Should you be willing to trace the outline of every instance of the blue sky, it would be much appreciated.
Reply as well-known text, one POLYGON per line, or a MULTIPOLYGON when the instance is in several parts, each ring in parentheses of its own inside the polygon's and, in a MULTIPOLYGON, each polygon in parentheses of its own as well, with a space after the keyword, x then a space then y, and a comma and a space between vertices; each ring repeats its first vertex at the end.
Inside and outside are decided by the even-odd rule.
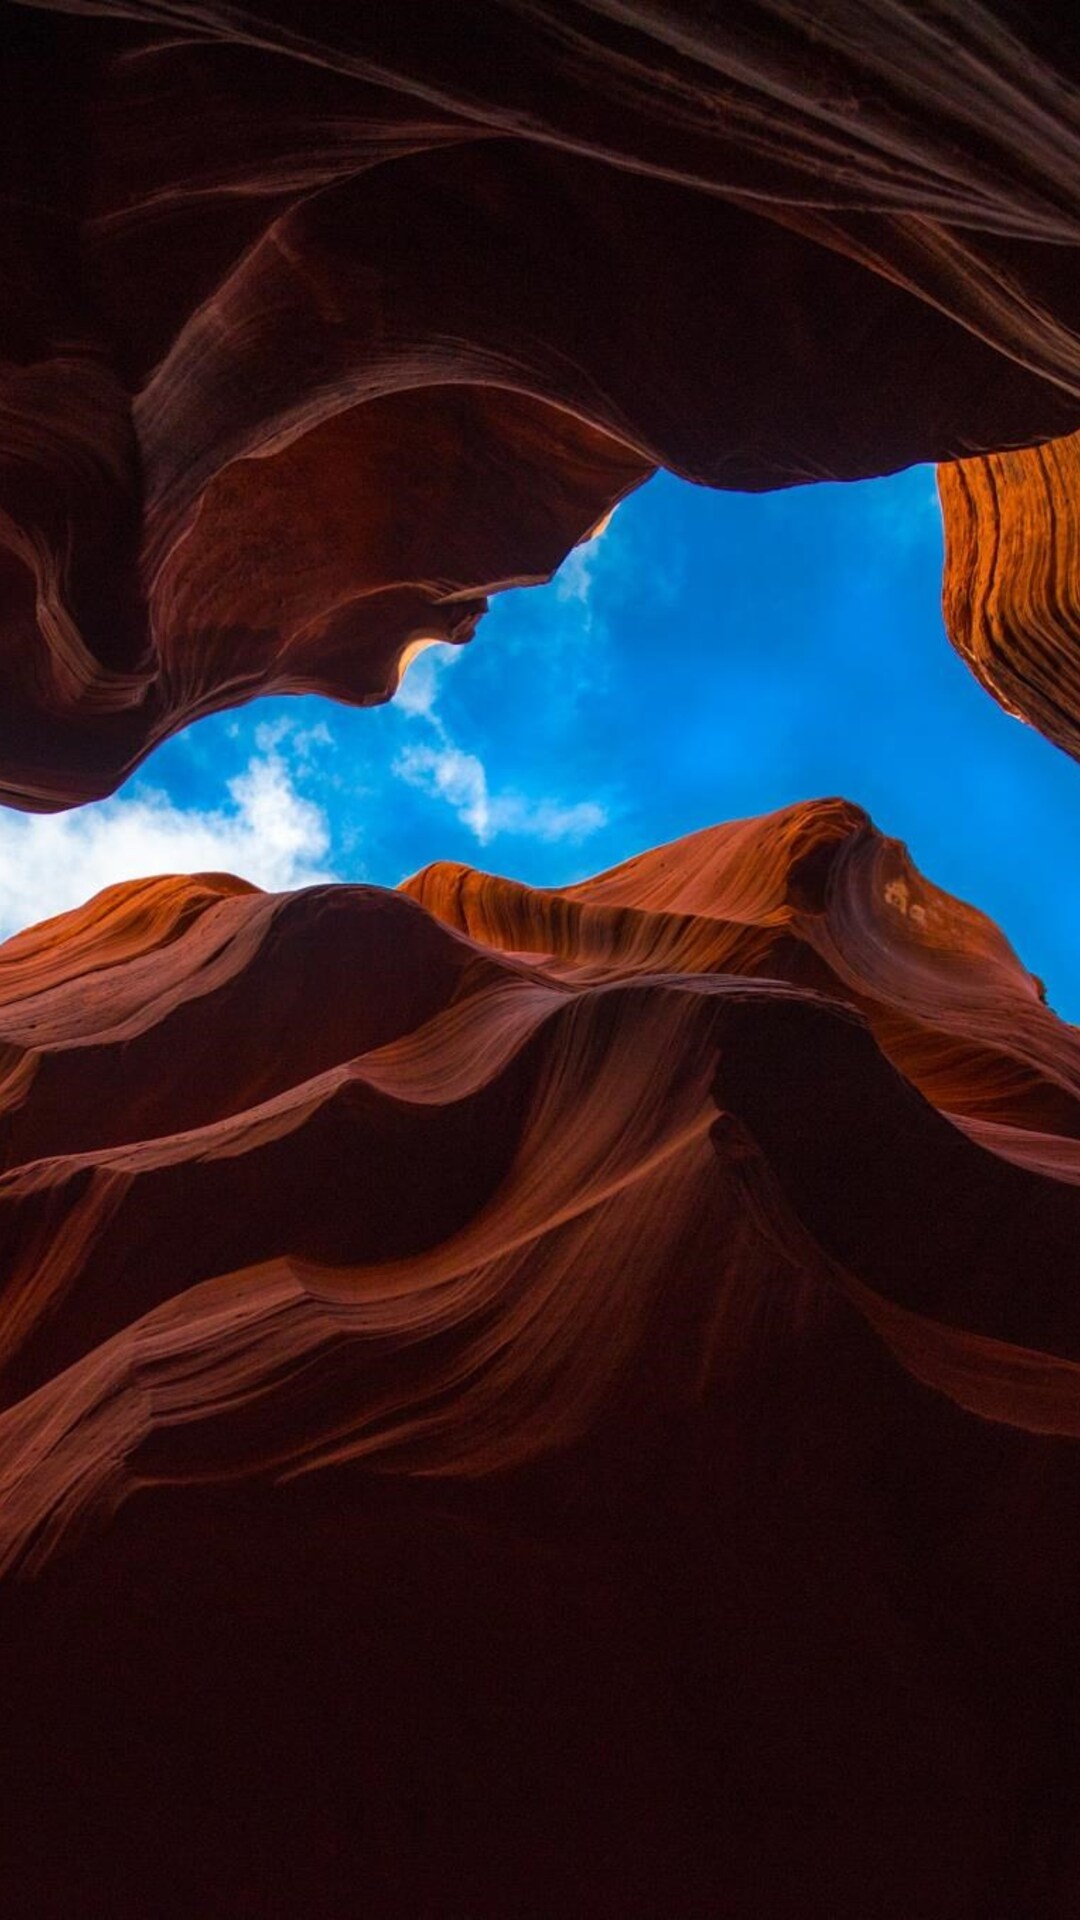
POLYGON ((948 647, 940 618, 941 528, 932 469, 918 468, 884 480, 751 496, 706 492, 662 475, 622 505, 604 536, 573 554, 550 586, 501 595, 469 648, 424 654, 390 707, 355 712, 316 698, 267 700, 202 722, 158 751, 114 800, 71 816, 0 818, 0 927, 5 933, 73 903, 112 880, 150 871, 229 867, 264 885, 287 888, 324 875, 391 885, 432 859, 455 858, 543 885, 570 882, 686 831, 807 798, 840 793, 866 807, 883 830, 904 840, 926 874, 997 918, 1062 1015, 1080 1020, 1080 916, 1071 885, 1080 794, 1080 767, 994 705, 948 647))

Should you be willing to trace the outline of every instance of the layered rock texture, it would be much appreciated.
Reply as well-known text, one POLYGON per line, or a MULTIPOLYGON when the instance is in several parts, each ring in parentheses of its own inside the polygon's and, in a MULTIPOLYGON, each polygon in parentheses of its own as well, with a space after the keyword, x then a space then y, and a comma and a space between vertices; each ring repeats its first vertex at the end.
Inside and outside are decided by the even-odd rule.
POLYGON ((965 460, 938 470, 946 533, 944 614, 954 644, 985 687, 1005 708, 1035 727, 1077 759, 1080 752, 1080 434, 1037 447, 965 460))
MULTIPOLYGON (((401 0, 392 5, 181 5, 178 0, 48 0, 5 11, 4 240, 0 295, 0 792, 21 807, 65 806, 108 792, 158 740, 199 714, 266 692, 315 688, 361 704, 386 698, 411 647, 424 638, 468 639, 491 588, 544 577, 620 496, 660 465, 707 485, 765 488, 1027 447, 1080 429, 1080 53, 1072 0, 1028 8, 973 0, 754 0, 718 8, 683 0, 401 0)), ((956 640, 993 688, 1073 745, 1075 667, 1044 683, 1075 650, 1075 597, 1039 589, 1070 574, 1072 545, 1059 534, 1033 579, 1023 554, 1046 484, 1072 498, 1067 455, 945 481, 956 567, 948 590, 956 640)))
MULTIPOLYGON (((857 808, 837 800, 708 831, 558 893, 439 864, 395 892, 335 886, 274 898, 220 874, 126 884, 0 948, 0 1905, 23 1916, 657 1920, 1074 1920, 1079 1882, 1080 1045, 989 921, 931 886, 857 808)), ((265 692, 320 690, 360 704, 385 699, 425 640, 468 641, 492 589, 542 578, 658 465, 708 486, 762 489, 942 461, 948 628, 989 690, 1072 753, 1080 748, 1076 503, 1080 461, 1080 42, 1072 4, 966 0, 394 0, 394 5, 34 0, 5 10, 0 301, 0 798, 47 810, 109 792, 159 740, 197 716, 265 692)))
POLYGON ((1080 1047, 991 922, 932 887, 856 807, 834 800, 700 833, 563 892, 538 892, 458 866, 431 866, 397 892, 334 886, 276 898, 219 875, 126 884, 1 947, 3 1291, 0 1544, 5 1764, 1 1886, 19 1914, 830 1915, 962 1920, 1071 1915, 1079 1873, 1076 1631, 1080 1404, 1080 1047))

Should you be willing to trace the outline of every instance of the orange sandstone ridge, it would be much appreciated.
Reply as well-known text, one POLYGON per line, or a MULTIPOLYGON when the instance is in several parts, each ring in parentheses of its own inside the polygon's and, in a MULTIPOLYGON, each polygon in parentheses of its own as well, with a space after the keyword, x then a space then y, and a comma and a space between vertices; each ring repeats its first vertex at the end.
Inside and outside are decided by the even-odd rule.
POLYGON ((755 489, 883 473, 917 460, 942 460, 949 546, 946 600, 954 640, 991 690, 1073 750, 1076 726, 1073 435, 1080 427, 1080 44, 1072 0, 1026 8, 1005 0, 749 0, 736 7, 680 0, 397 0, 392 6, 182 3, 175 0, 12 0, 5 13, 4 271, 0 277, 0 793, 11 805, 55 809, 110 792, 154 744, 200 715, 266 693, 316 689, 362 705, 387 698, 418 639, 468 640, 493 588, 544 578, 610 507, 660 465, 706 485, 755 489))
POLYGON ((430 866, 396 892, 340 885, 275 897, 218 874, 126 884, 0 947, 3 1290, 0 1537, 3 1697, 18 1761, 5 1771, 0 1878, 11 1912, 145 1914, 793 1915, 999 1920, 1072 1914, 1077 1883, 1076 1598, 1080 1320, 1070 1305, 1080 1231, 1080 1047, 992 922, 932 886, 856 806, 826 800, 704 831, 567 890, 537 891, 454 865, 430 866))

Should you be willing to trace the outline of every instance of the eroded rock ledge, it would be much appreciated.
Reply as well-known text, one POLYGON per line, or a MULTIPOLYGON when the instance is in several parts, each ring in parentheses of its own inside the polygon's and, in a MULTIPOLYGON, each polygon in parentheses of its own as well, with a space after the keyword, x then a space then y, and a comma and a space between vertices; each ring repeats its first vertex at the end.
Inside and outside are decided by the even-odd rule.
POLYGON ((349 886, 271 897, 221 875, 126 884, 0 948, 3 1072, 0 1670, 19 1765, 5 1778, 0 1880, 17 1912, 344 1914, 458 1913, 982 1916, 1067 1915, 1076 1887, 1073 1608, 1080 1417, 1080 1047, 992 923, 931 885, 856 806, 833 800, 699 833, 565 891, 537 892, 465 868, 431 866, 396 893, 349 886))
MULTIPOLYGON (((20 807, 69 806, 111 790, 156 742, 200 714, 265 692, 316 689, 360 704, 388 697, 406 649, 420 637, 467 640, 492 588, 544 577, 620 496, 660 465, 709 485, 761 489, 1029 446, 1080 429, 1078 44, 1071 2, 1025 9, 1005 4, 760 0, 736 8, 617 0, 456 0, 451 14, 423 0, 385 6, 188 6, 164 0, 44 0, 5 13, 4 266, 0 281, 0 795, 20 807)), ((1075 727, 1073 589, 1031 627, 1025 562, 1004 569, 947 478, 944 498, 976 545, 947 594, 957 642, 976 664, 989 656, 971 623, 999 634, 985 678, 1009 700, 1040 649, 1062 684, 1022 705, 1059 740, 1075 727), (965 601, 973 577, 991 594, 986 608, 965 601)), ((1008 491, 1021 538, 1040 509, 1026 479, 1008 491)))

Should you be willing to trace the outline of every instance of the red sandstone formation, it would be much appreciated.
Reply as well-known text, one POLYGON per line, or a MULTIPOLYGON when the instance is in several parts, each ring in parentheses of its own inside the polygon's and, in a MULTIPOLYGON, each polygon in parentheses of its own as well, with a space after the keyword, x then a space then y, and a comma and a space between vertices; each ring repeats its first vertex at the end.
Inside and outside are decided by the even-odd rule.
MULTIPOLYGON (((1029 8, 977 0, 754 0, 721 8, 685 0, 400 0, 391 5, 187 4, 180 0, 30 0, 5 12, 4 272, 0 278, 0 790, 10 803, 48 809, 108 792, 155 742, 199 714, 266 692, 316 688, 360 704, 388 697, 407 647, 423 636, 467 640, 491 588, 544 576, 608 508, 659 464, 709 485, 764 488, 1030 445, 1080 428, 1080 56, 1071 0, 1029 8)), ((1018 591, 981 535, 963 567, 991 580, 995 600, 1018 591)), ((985 658, 963 605, 953 621, 964 652, 985 658)), ((1007 617, 1001 643, 1009 660, 1027 644, 1007 617)), ((1008 692, 1011 669, 997 661, 985 677, 1008 692)), ((1053 649, 1073 644, 1054 621, 1053 649)))
MULTIPOLYGON (((1073 1920, 1080 1881, 1076 1638, 1080 1325, 1072 1307, 1080 1203, 1080 1051, 994 926, 929 885, 857 809, 835 801, 697 835, 565 892, 539 893, 457 867, 429 867, 398 894, 340 887, 273 899, 222 875, 126 885, 0 948, 0 1656, 4 1733, 0 1897, 21 1916, 657 1920, 1073 1920)), ((992 692, 1074 753, 1080 748, 1075 509, 1080 418, 1080 54, 1072 4, 924 0, 396 0, 393 6, 37 0, 5 10, 0 309, 0 795, 24 807, 66 806, 110 790, 155 743, 197 715, 269 691, 319 689, 362 704, 386 698, 418 641, 469 638, 491 589, 539 577, 658 464, 708 485, 766 488, 941 459, 952 639, 992 692)))
POLYGON ((455 866, 428 867, 397 894, 345 886, 274 897, 218 875, 126 884, 0 948, 4 1273, 0 1442, 5 1811, 0 1880, 8 1912, 31 1915, 676 1915, 985 1920, 1071 1916, 1079 1877, 1076 1628, 1080 1318, 1071 1305, 1080 1222, 1080 1047, 990 921, 931 886, 857 808, 834 800, 700 833, 563 892, 536 892, 455 866))
POLYGON ((1029 722, 1072 755, 1080 759, 1080 535, 1080 434, 1030 449, 969 459, 939 469, 939 485, 946 535, 944 608, 950 638, 980 681, 1006 709, 1029 722))

